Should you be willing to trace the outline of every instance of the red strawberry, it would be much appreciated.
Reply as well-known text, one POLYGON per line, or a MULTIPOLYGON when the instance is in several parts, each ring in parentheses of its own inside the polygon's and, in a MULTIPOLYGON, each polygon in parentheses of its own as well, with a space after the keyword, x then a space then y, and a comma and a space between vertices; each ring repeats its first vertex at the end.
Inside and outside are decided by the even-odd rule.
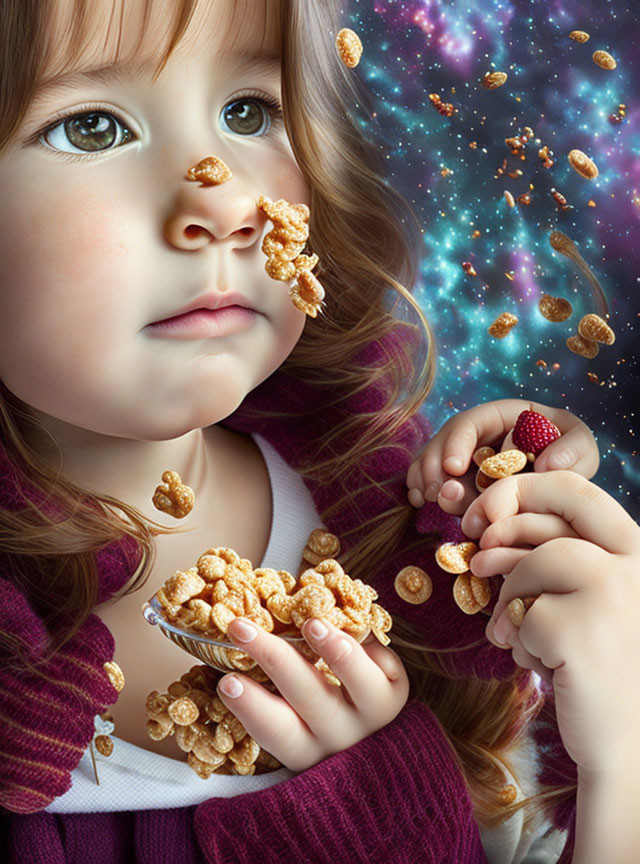
POLYGON ((540 413, 525 409, 518 417, 512 433, 512 439, 515 447, 526 453, 529 460, 534 461, 535 457, 547 446, 561 435, 560 431, 557 426, 540 413))

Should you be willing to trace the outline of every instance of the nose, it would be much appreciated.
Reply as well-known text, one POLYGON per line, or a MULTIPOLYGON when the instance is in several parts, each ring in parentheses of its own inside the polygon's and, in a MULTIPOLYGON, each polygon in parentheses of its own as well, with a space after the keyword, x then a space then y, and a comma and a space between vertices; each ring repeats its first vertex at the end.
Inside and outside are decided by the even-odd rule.
POLYGON ((176 195, 172 209, 165 222, 164 233, 168 242, 178 249, 186 251, 198 250, 212 243, 223 243, 230 248, 244 249, 257 241, 261 234, 264 220, 256 204, 257 196, 253 196, 240 176, 235 175, 221 185, 206 185, 183 180, 176 195))

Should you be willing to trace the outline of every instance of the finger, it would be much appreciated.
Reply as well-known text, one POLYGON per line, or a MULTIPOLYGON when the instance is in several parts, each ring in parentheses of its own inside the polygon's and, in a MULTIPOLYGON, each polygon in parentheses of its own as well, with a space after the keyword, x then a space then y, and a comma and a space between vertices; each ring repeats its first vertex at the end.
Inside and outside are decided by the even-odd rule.
POLYGON ((513 637, 513 642, 511 646, 511 652, 514 662, 519 666, 537 673, 541 677, 551 683, 552 677, 552 671, 545 666, 540 659, 531 654, 523 645, 516 630, 516 632, 513 637))
MULTIPOLYGON (((322 673, 316 669, 291 645, 284 640, 253 625, 245 619, 236 619, 229 624, 228 634, 234 643, 250 654, 273 682, 285 700, 313 731, 326 724, 328 711, 336 709, 335 700, 340 696, 335 694, 336 688, 327 681, 322 673), (256 632, 250 641, 240 641, 246 625, 256 632)), ((337 630, 333 627, 334 633, 329 639, 334 643, 334 650, 337 654, 341 646, 335 645, 337 630)))
POLYGON ((463 517, 461 525, 463 531, 470 537, 479 537, 490 524, 522 512, 549 513, 561 516, 579 536, 613 553, 624 553, 640 549, 640 529, 622 507, 601 489, 574 472, 566 471, 556 471, 540 474, 527 474, 511 476, 498 481, 486 489, 470 506, 463 517))
POLYGON ((499 575, 505 575, 511 573, 516 564, 532 550, 528 549, 518 549, 502 547, 498 547, 490 550, 482 550, 473 555, 470 562, 470 569, 473 575, 483 578, 499 575))
POLYGON ((437 503, 442 510, 453 515, 462 515, 470 505, 470 503, 478 497, 478 492, 475 486, 474 476, 468 475, 458 479, 449 479, 444 482, 437 497, 437 503))
POLYGON ((522 653, 526 652, 529 657, 538 659, 544 668, 552 671, 561 667, 566 661, 568 654, 566 645, 568 629, 575 614, 575 594, 542 594, 525 613, 520 627, 515 627, 506 609, 494 625, 492 633, 494 643, 503 641, 512 645, 519 645, 522 653))
POLYGON ((524 513, 502 519, 488 527, 481 536, 479 543, 481 549, 490 549, 497 546, 508 547, 514 547, 526 545, 537 546, 552 539, 559 537, 579 537, 575 531, 562 517, 552 514, 524 513))
POLYGON ((588 427, 578 418, 574 417, 575 425, 569 428, 557 439, 546 447, 534 461, 534 471, 541 472, 559 470, 570 470, 579 474, 588 479, 594 476, 598 468, 599 462, 599 455, 597 445, 588 427))
MULTIPOLYGON (((391 692, 391 687, 401 681, 401 672, 397 665, 393 666, 395 677, 393 682, 374 660, 377 655, 377 650, 372 642, 367 645, 366 649, 348 634, 338 630, 331 623, 324 621, 319 622, 329 631, 327 635, 319 638, 311 635, 311 625, 319 619, 313 619, 304 624, 302 631, 316 652, 320 654, 332 671, 340 680, 348 695, 352 705, 363 715, 377 714, 391 692)), ((326 711, 319 716, 312 716, 305 707, 301 714, 312 729, 326 723, 326 711)), ((392 666, 392 658, 386 658, 385 662, 392 666)))
POLYGON ((225 705, 239 720, 252 738, 263 748, 292 770, 296 770, 296 760, 303 754, 308 754, 315 746, 315 738, 302 719, 284 699, 268 691, 257 682, 241 674, 235 673, 221 678, 217 687, 217 693, 225 705), (226 691, 227 687, 239 695, 232 696, 226 691), (241 689, 238 694, 238 683, 241 689))
MULTIPOLYGON (((603 550, 584 540, 571 538, 558 538, 533 549, 517 563, 506 577, 500 591, 498 601, 507 604, 517 597, 538 597, 543 594, 561 595, 577 592, 598 577, 599 573, 606 572, 611 565, 611 556, 603 550)), ((497 610, 494 610, 494 621, 497 617, 497 610)))
MULTIPOLYGON (((410 466, 407 473, 407 485, 410 491, 417 488, 425 500, 436 501, 437 492, 446 478, 441 466, 441 451, 440 440, 436 435, 416 460, 410 466)), ((413 506, 422 506, 417 503, 413 506)), ((410 498, 411 503, 415 503, 410 498)))

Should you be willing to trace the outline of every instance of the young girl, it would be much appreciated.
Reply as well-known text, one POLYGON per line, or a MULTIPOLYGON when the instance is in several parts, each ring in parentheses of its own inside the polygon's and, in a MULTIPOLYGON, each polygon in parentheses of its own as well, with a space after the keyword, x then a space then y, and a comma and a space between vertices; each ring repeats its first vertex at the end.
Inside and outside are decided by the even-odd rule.
MULTIPOLYGON (((2 449, 1 672, 2 774, 0 797, 9 838, 8 861, 63 862, 376 861, 516 862, 544 847, 569 862, 573 843, 560 830, 573 826, 576 761, 584 809, 578 819, 579 842, 592 841, 586 816, 614 774, 592 762, 596 741, 566 714, 561 728, 572 762, 559 741, 550 692, 540 693, 530 656, 548 667, 535 640, 509 656, 485 638, 486 615, 465 616, 452 601, 450 580, 434 566, 435 545, 464 538, 455 514, 471 501, 467 491, 415 509, 406 499, 406 471, 429 432, 418 410, 432 385, 433 349, 420 353, 426 324, 406 287, 415 281, 417 242, 405 204, 382 182, 375 149, 363 140, 352 111, 366 98, 335 53, 334 38, 342 23, 332 2, 61 1, 29 4, 7 0, 1 6, 0 180, 2 184, 0 369, 2 449), (259 776, 196 777, 170 741, 152 742, 145 732, 144 699, 189 669, 192 660, 144 622, 139 608, 173 571, 190 566, 209 546, 231 546, 256 565, 296 571, 310 530, 321 525, 340 537, 344 570, 374 586, 394 618, 397 652, 309 621, 303 635, 343 682, 334 688, 281 639, 236 620, 229 633, 271 675, 278 697, 241 674, 222 678, 218 695, 260 745, 285 767, 259 776), (309 320, 291 301, 286 285, 267 276, 261 244, 269 225, 255 203, 260 195, 311 206, 310 241, 327 294, 323 314, 309 320), (150 497, 165 470, 175 470, 195 490, 196 504, 178 529, 154 510, 150 497), (408 564, 430 571, 435 587, 428 602, 410 607, 394 591, 394 576, 408 564), (99 762, 100 786, 93 781, 87 749, 96 719, 109 705, 115 720, 114 753, 99 762), (190 182, 184 174, 208 155, 223 161, 230 175, 213 185, 190 182), (550 789, 525 807, 525 796, 544 788, 550 789)), ((475 443, 502 439, 527 403, 512 401, 501 414, 495 404, 473 409, 474 434, 461 442, 445 427, 410 469, 431 484, 465 472, 475 443)), ((589 430, 567 412, 537 406, 565 432, 553 450, 574 449, 576 470, 590 477, 598 464, 589 430)), ((576 700, 592 689, 569 681, 566 691, 576 700)), ((484 562, 498 592, 500 567, 484 562)))

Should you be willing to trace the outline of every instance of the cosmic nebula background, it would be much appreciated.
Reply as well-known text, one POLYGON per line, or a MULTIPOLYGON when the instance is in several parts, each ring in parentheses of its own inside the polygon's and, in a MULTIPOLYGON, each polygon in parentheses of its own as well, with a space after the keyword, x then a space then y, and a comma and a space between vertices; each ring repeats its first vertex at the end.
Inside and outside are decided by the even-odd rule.
POLYGON ((640 79, 640 7, 617 0, 351 0, 342 20, 361 36, 365 51, 355 72, 370 93, 374 110, 361 120, 380 143, 389 166, 388 180, 409 200, 423 227, 424 249, 420 281, 413 292, 435 331, 438 362, 436 382, 424 410, 435 430, 455 412, 493 398, 524 398, 571 410, 587 423, 597 437, 602 462, 594 480, 619 501, 637 521, 640 517, 640 113, 637 83, 640 79), (604 301, 616 339, 590 360, 571 352, 566 344, 583 315, 601 310, 604 301), (574 313, 564 322, 551 322, 540 314, 537 304, 544 293, 570 300, 574 313), (572 168, 567 157, 572 148, 584 151, 600 170, 596 179, 585 179, 572 168), (555 229, 571 238, 586 267, 552 249, 548 238, 555 229), (503 340, 491 338, 487 329, 502 311, 517 315, 518 323, 503 340), (485 73, 507 72, 507 82, 492 91, 481 85, 485 73), (618 64, 614 70, 600 68, 591 57, 596 50, 608 51, 618 64), (534 134, 515 154, 504 141, 521 135, 527 126, 534 134), (456 110, 449 116, 438 111, 428 94, 436 94, 456 110), (568 37, 572 30, 586 31, 591 38, 581 44, 568 37), (546 164, 538 151, 547 146, 549 157, 546 164), (510 207, 505 190, 516 200, 510 207))

